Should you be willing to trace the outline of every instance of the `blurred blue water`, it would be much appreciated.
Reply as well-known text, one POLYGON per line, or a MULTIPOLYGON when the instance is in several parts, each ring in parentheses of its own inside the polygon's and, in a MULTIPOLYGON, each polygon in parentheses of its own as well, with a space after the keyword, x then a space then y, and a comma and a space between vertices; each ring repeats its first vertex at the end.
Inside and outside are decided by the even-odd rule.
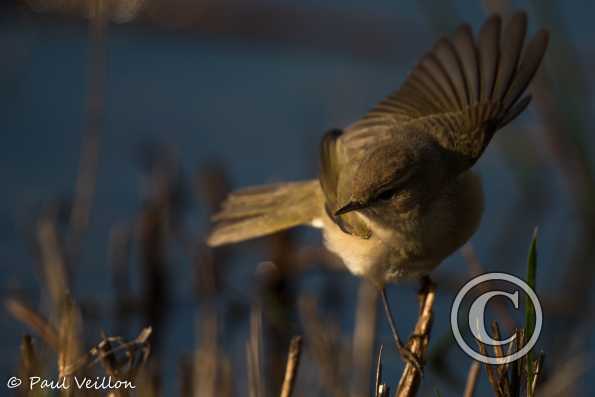
MULTIPOLYGON (((79 279, 77 295, 83 298, 106 298, 111 294, 106 254, 109 227, 126 220, 140 207, 140 174, 134 158, 139 145, 147 140, 168 143, 179 159, 183 168, 189 175, 197 165, 214 158, 227 164, 235 186, 314 177, 318 142, 324 130, 352 122, 402 80, 407 68, 339 54, 288 48, 279 44, 204 39, 197 37, 152 32, 141 28, 121 26, 110 29, 106 121, 101 144, 101 158, 94 213, 82 263, 77 273, 79 279)), ((5 188, 0 198, 0 290, 24 289, 33 293, 38 287, 34 262, 23 239, 22 222, 37 204, 72 191, 78 164, 81 132, 85 127, 85 95, 87 39, 85 26, 40 23, 23 17, 5 18, 0 26, 0 53, 7 57, 0 70, 0 118, 2 122, 3 149, 0 160, 0 177, 5 188)), ((541 222, 539 285, 547 289, 564 270, 555 265, 564 258, 574 231, 568 199, 561 191, 554 173, 547 189, 552 198, 545 218, 524 214, 526 222, 519 223, 527 244, 522 241, 517 252, 506 256, 521 275, 532 226, 541 222)), ((500 231, 521 195, 496 142, 477 166, 486 184, 487 202, 483 224, 473 241, 481 262, 490 270, 502 268, 492 250, 500 231)), ((173 351, 192 345, 194 324, 189 263, 181 262, 170 270, 178 286, 169 345, 173 351)), ((15 364, 19 338, 26 330, 8 319, 4 310, 0 315, 2 326, 0 345, 6 359, 0 361, 0 373, 9 374, 15 364)), ((437 302, 436 336, 446 332, 451 297, 442 295, 437 302)), ((386 0, 375 5, 380 9, 420 18, 412 1, 399 6, 386 0)), ((394 289, 391 293, 405 307, 414 307, 412 288, 394 289)), ((445 273, 465 271, 463 260, 456 254, 438 270, 445 273)), ((346 274, 344 282, 355 300, 356 280, 346 274)), ((414 322, 414 311, 398 314, 407 323, 414 322)), ((476 18, 481 9, 477 6, 461 13, 476 18)), ((345 302, 345 316, 349 320, 354 302, 345 302)), ((469 360, 460 353, 454 362, 463 367, 469 360)), ((387 376, 395 379, 398 368, 388 365, 387 376)), ((193 225, 204 225, 204 214, 196 214, 193 225)), ((386 362, 400 362, 390 350, 386 355, 386 362)), ((244 264, 250 274, 259 257, 244 264)), ((360 1, 350 1, 351 7, 368 8, 360 1)), ((592 379, 584 387, 595 390, 592 379)))

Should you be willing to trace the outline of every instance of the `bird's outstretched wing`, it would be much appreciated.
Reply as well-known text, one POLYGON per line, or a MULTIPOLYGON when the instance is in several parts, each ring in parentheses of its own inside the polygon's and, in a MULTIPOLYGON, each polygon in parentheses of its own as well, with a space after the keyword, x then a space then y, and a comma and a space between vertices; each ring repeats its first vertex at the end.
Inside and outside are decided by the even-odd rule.
POLYGON ((543 30, 538 32, 528 44, 524 46, 527 24, 526 13, 519 12, 513 16, 501 32, 501 17, 495 15, 489 18, 482 27, 477 42, 473 37, 471 30, 468 25, 462 25, 451 38, 441 38, 432 50, 423 57, 399 89, 381 102, 363 118, 349 127, 343 140, 348 149, 357 149, 389 138, 391 134, 408 125, 432 134, 442 146, 470 159, 470 165, 480 156, 496 130, 504 126, 520 114, 530 102, 530 96, 523 95, 541 63, 548 41, 548 33, 543 30))

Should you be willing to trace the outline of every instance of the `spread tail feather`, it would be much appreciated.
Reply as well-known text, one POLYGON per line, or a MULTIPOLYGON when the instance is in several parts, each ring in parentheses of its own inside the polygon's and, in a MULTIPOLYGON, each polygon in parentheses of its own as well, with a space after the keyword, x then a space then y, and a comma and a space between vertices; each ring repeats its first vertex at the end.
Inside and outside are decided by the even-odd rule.
POLYGON ((318 180, 308 180, 310 181, 283 183, 247 188, 231 193, 224 202, 221 209, 212 219, 215 225, 207 240, 209 246, 218 246, 263 236, 279 231, 303 224, 311 224, 313 220, 320 216, 323 199, 322 192, 318 180))

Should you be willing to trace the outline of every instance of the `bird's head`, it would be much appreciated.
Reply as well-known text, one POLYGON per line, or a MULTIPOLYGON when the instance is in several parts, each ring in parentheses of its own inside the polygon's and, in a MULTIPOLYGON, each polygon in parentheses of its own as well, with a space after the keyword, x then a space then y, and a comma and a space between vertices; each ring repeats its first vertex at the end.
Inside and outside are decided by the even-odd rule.
POLYGON ((453 154, 442 147, 428 134, 417 132, 396 137, 386 144, 379 146, 363 157, 354 173, 350 190, 350 196, 347 202, 341 203, 335 215, 340 215, 351 211, 358 210, 370 213, 383 213, 382 209, 388 206, 402 213, 429 202, 460 172, 460 164, 453 154))

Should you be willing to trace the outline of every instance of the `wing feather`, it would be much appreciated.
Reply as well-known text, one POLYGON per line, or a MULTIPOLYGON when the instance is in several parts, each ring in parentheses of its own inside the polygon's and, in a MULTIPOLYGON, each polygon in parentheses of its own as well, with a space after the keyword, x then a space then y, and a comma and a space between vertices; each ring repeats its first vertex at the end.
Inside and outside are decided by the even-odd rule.
POLYGON ((480 68, 481 85, 480 92, 480 97, 482 101, 486 101, 492 96, 493 88, 496 77, 500 54, 500 44, 501 18, 497 15, 493 15, 482 27, 479 34, 479 40, 478 44, 479 48, 480 68))
POLYGON ((471 30, 469 25, 464 24, 456 32, 453 41, 455 47, 461 63, 467 92, 466 103, 473 103, 479 100, 479 67, 477 57, 477 51, 475 47, 471 30))
POLYGON ((542 61, 548 42, 547 32, 541 31, 530 41, 523 53, 527 24, 526 13, 520 12, 513 15, 502 32, 501 18, 496 15, 490 17, 481 28, 476 42, 468 25, 463 25, 456 31, 451 39, 443 38, 438 41, 430 52, 424 55, 400 88, 382 101, 363 118, 348 128, 342 140, 349 151, 351 139, 355 139, 359 142, 373 142, 373 136, 384 129, 391 129, 395 131, 411 123, 435 136, 438 142, 463 155, 475 159, 482 153, 495 131, 514 119, 524 110, 531 98, 523 95, 542 61))
POLYGON ((527 26, 527 18, 525 13, 516 13, 508 23, 503 32, 501 44, 507 48, 501 50, 501 58, 498 65, 498 72, 495 84, 493 96, 498 99, 503 98, 508 90, 515 74, 525 38, 527 26))

